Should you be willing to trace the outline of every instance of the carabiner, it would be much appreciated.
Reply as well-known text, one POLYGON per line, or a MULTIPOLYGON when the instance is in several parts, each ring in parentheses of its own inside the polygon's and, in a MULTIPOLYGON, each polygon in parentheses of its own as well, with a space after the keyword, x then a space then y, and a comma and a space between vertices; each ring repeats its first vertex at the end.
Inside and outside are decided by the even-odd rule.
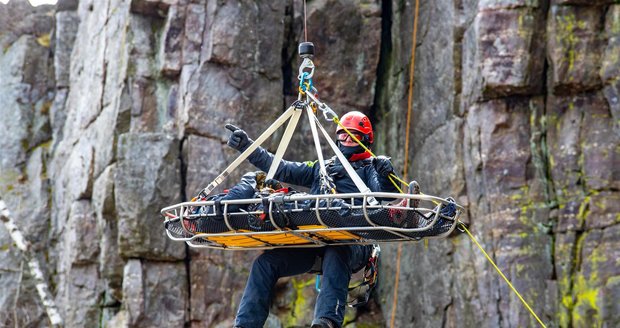
POLYGON ((311 79, 313 76, 315 67, 313 61, 308 58, 304 58, 304 59, 302 63, 299 68, 299 71, 298 78, 301 82, 303 75, 304 77, 304 72, 305 73, 309 74, 304 78, 311 79), (308 70, 310 71, 305 71, 308 70))
POLYGON ((324 116, 326 120, 331 121, 335 120, 334 119, 334 118, 338 118, 338 115, 327 105, 323 103, 320 103, 319 105, 319 109, 322 111, 324 116))

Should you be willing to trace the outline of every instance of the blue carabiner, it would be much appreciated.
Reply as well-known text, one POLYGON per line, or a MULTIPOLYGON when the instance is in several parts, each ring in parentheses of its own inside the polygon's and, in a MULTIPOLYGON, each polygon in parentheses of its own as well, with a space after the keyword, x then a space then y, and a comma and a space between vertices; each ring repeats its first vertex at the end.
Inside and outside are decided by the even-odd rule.
POLYGON ((303 72, 302 76, 301 74, 300 82, 299 86, 301 90, 305 92, 307 91, 305 83, 304 83, 306 79, 309 75, 309 73, 307 72, 303 72))

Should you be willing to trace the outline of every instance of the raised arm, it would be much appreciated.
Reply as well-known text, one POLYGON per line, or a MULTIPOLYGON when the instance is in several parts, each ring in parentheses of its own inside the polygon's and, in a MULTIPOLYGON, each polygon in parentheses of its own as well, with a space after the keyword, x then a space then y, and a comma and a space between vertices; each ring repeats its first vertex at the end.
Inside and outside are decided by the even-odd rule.
MULTIPOLYGON (((282 160, 279 165, 274 178, 283 182, 306 187, 311 187, 313 182, 315 173, 314 162, 295 162, 282 160)), ((226 128, 232 132, 228 142, 229 146, 241 152, 245 151, 253 142, 248 136, 245 131, 231 124, 227 124, 226 128)), ((250 162, 259 169, 268 172, 275 156, 260 146, 247 158, 250 162)))

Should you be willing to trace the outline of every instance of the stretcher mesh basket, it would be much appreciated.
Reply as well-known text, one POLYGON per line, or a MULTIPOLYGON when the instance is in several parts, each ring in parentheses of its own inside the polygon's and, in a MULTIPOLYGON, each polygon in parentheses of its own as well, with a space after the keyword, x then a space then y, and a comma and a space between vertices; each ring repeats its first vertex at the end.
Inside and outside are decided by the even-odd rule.
POLYGON ((450 199, 444 199, 427 195, 382 193, 319 195, 295 194, 272 194, 264 198, 233 200, 193 202, 185 202, 164 208, 161 212, 165 218, 164 225, 169 238, 185 242, 193 247, 229 249, 262 249, 288 247, 317 247, 336 244, 372 244, 382 242, 416 241, 425 238, 439 238, 448 236, 455 228, 463 208, 450 199), (370 197, 383 200, 379 205, 369 205, 366 201, 370 197))

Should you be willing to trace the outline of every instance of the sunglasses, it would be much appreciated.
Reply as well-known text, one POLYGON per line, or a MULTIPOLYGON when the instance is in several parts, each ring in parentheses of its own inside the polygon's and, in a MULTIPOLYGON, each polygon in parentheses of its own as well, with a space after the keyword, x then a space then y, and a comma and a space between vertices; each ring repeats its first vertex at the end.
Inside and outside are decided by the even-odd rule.
MULTIPOLYGON (((356 141, 350 137, 350 135, 345 132, 344 132, 337 134, 337 140, 340 141, 344 141, 348 139, 351 139, 351 141, 356 141)), ((363 135, 359 133, 353 132, 350 133, 358 140, 363 140, 363 135)))

